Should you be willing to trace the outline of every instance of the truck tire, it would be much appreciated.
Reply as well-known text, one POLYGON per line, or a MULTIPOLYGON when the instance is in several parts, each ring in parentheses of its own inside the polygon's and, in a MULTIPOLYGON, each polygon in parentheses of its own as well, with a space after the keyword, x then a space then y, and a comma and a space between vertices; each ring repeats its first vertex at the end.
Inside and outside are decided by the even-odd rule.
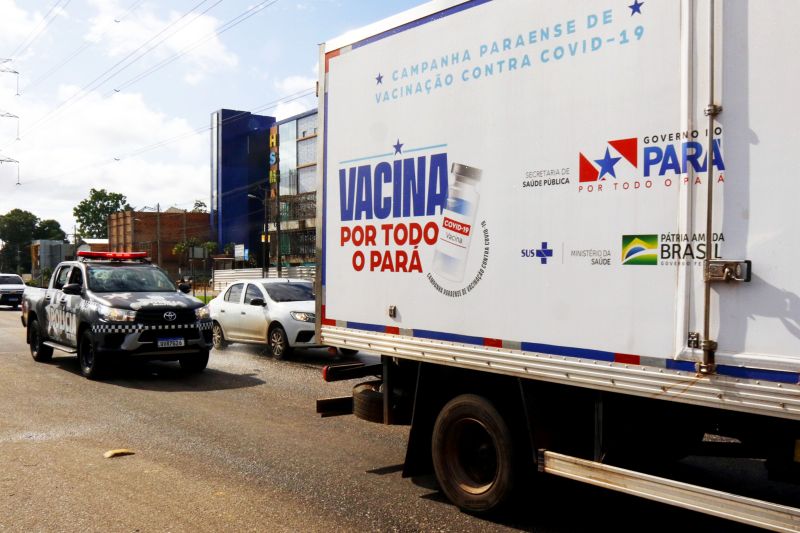
POLYGON ((512 434, 506 422, 491 402, 481 396, 466 394, 457 397, 448 402, 439 413, 434 426, 432 440, 432 457, 435 473, 440 486, 447 497, 462 510, 470 512, 489 512, 497 509, 510 499, 515 483, 514 466, 514 450, 512 434))
POLYGON ((291 351, 285 330, 279 325, 272 328, 269 333, 268 343, 272 357, 278 360, 283 359, 289 355, 291 351))
POLYGON ((181 367, 185 372, 192 373, 199 373, 204 371, 207 366, 209 359, 209 350, 205 350, 197 354, 181 357, 179 361, 181 367))
POLYGON ((353 387, 353 414, 358 418, 363 420, 372 422, 383 423, 383 393, 379 390, 382 382, 379 380, 362 383, 353 387))
POLYGON ((212 327, 212 340, 214 349, 218 350, 222 350, 226 348, 229 344, 229 342, 225 340, 224 332, 220 324, 215 321, 212 327))
POLYGON ((93 380, 99 379, 103 376, 105 368, 103 354, 96 349, 96 344, 88 328, 82 335, 78 348, 78 357, 81 373, 84 377, 93 380))
POLYGON ((37 319, 33 319, 29 325, 29 340, 30 352, 34 360, 38 362, 46 362, 52 360, 53 348, 43 344, 46 339, 42 333, 37 319))

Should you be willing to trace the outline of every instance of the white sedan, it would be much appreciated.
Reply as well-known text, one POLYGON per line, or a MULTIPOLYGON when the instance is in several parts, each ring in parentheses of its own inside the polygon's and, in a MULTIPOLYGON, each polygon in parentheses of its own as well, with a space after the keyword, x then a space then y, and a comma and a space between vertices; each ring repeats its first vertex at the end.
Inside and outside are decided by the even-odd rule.
POLYGON ((315 336, 315 302, 312 282, 300 279, 278 278, 272 279, 238 280, 231 284, 208 304, 213 322, 213 344, 216 349, 222 349, 230 342, 267 344, 274 358, 279 359, 285 357, 295 347, 317 347, 315 336))

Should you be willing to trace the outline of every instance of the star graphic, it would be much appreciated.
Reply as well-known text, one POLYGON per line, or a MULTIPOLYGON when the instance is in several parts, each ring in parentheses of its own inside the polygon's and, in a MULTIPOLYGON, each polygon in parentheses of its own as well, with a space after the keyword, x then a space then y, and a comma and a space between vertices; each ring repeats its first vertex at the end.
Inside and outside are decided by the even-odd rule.
POLYGON ((614 167, 617 162, 622 158, 618 157, 611 157, 610 153, 608 148, 607 148, 603 159, 599 159, 594 162, 601 166, 600 173, 598 179, 602 180, 605 174, 609 174, 613 177, 616 178, 614 167))
POLYGON ((393 144, 394 151, 395 149, 394 155, 401 154, 402 154, 402 149, 403 143, 400 143, 399 138, 398 138, 397 142, 394 146, 393 144))
POLYGON ((376 79, 377 84, 382 84, 383 77, 382 74, 379 73, 376 77, 375 79, 376 79))
POLYGON ((641 8, 644 3, 645 2, 639 2, 638 0, 634 0, 633 4, 628 6, 631 10, 631 16, 638 13, 638 14, 642 14, 641 12, 641 8))

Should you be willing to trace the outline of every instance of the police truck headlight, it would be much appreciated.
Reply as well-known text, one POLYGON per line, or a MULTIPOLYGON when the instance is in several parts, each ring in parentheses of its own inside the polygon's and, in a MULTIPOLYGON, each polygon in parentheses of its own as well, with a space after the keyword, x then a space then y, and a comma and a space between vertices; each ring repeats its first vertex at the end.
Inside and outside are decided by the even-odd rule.
POLYGON ((102 305, 98 305, 98 312, 101 317, 102 318, 108 321, 115 322, 134 322, 136 317, 136 312, 131 310, 125 310, 102 305))
POLYGON ((196 317, 198 320, 209 319, 211 315, 210 310, 208 306, 204 306, 199 308, 195 309, 195 313, 196 317))
POLYGON ((315 322, 315 313, 299 312, 289 312, 293 319, 304 322, 315 322))

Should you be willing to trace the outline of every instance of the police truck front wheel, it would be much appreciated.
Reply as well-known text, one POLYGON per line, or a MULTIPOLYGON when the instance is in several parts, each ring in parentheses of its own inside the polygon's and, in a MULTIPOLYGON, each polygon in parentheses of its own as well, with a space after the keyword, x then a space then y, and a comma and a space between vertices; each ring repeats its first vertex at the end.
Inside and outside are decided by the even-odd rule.
POLYGON ((197 354, 188 356, 181 357, 179 360, 181 368, 185 371, 191 373, 198 373, 203 371, 207 366, 209 359, 209 353, 207 350, 197 354))
POLYGON ((466 394, 457 397, 446 404, 437 417, 432 435, 432 460, 439 485, 447 497, 458 507, 468 512, 488 512, 496 509, 509 500, 513 490, 515 478, 513 469, 514 455, 512 432, 493 404, 481 396, 466 394))
POLYGON ((101 376, 104 369, 103 360, 103 355, 97 349, 96 344, 90 332, 88 330, 83 333, 78 349, 78 358, 82 375, 89 379, 97 379, 101 376))
POLYGON ((43 344, 45 340, 43 336, 37 319, 33 319, 29 326, 29 340, 30 352, 34 360, 38 362, 46 362, 52 359, 53 352, 53 348, 43 344))

